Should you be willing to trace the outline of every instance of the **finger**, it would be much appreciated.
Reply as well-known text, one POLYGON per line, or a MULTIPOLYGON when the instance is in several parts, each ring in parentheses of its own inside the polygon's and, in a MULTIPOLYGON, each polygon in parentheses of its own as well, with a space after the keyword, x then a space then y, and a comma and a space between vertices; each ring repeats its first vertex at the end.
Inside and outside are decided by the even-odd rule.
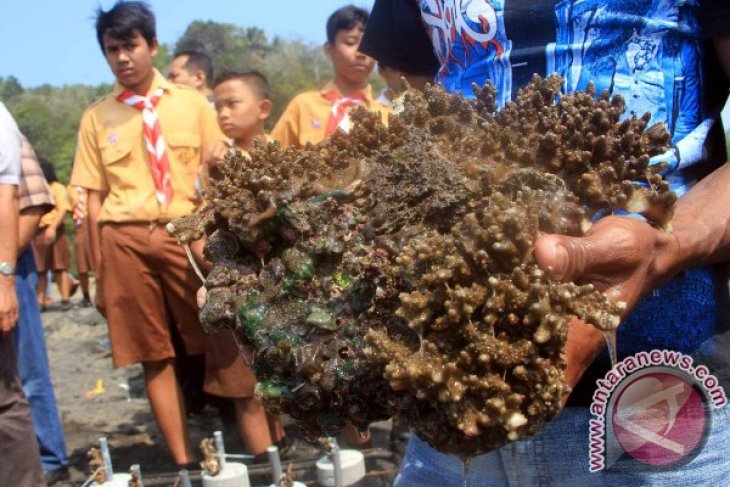
POLYGON ((648 244, 651 239, 647 237, 647 230, 652 231, 646 223, 633 218, 609 216, 599 221, 583 237, 573 237, 558 235, 541 235, 535 243, 535 257, 539 266, 546 270, 550 268, 552 277, 559 280, 577 280, 582 277, 602 277, 601 281, 610 275, 616 275, 625 270, 630 269, 643 259, 651 249, 648 244))
POLYGON ((578 277, 584 275, 591 261, 592 247, 592 242, 586 237, 579 238, 556 235, 541 235, 535 243, 535 257, 539 266, 545 270, 549 269, 552 277, 558 280, 574 280, 578 277))
POLYGON ((196 299, 198 308, 201 309, 204 307, 207 299, 207 289, 203 286, 201 286, 198 290, 196 294, 196 299))

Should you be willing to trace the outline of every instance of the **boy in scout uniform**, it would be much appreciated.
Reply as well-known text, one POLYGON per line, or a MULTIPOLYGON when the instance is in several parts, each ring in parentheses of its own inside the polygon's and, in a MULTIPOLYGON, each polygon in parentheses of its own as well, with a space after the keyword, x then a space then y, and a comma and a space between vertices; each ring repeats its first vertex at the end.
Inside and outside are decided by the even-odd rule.
MULTIPOLYGON (((249 452, 255 455, 264 455, 268 447, 275 443, 280 447, 286 447, 282 425, 278 418, 267 414, 263 407, 254 396, 255 376, 241 358, 230 330, 222 330, 210 336, 206 353, 206 378, 205 391, 216 396, 232 398, 234 402, 239 433, 249 452)), ((253 146, 254 139, 268 140, 263 127, 271 111, 271 105, 268 82, 261 73, 254 71, 239 72, 231 71, 221 74, 216 80, 214 86, 215 105, 219 127, 229 139, 230 145, 246 154, 253 146)))
POLYGON ((68 241, 65 229, 65 217, 71 209, 71 205, 66 187, 58 181, 54 167, 50 161, 41 158, 39 162, 53 198, 56 205, 41 217, 38 227, 38 231, 33 241, 33 245, 38 275, 37 296, 39 307, 43 312, 46 308, 47 301, 46 291, 50 284, 47 278, 47 271, 52 271, 59 289, 61 300, 61 310, 67 311, 71 308, 70 297, 73 293, 71 280, 69 276, 70 256, 68 241))
POLYGON ((174 370, 173 327, 190 355, 203 354, 206 341, 195 309, 195 293, 199 284, 182 248, 164 230, 170 220, 194 212, 197 199, 195 184, 204 148, 222 137, 217 128, 214 115, 206 99, 194 90, 170 83, 151 65, 158 48, 154 15, 143 2, 119 2, 108 11, 99 10, 96 22, 97 39, 116 80, 113 91, 87 109, 82 118, 71 184, 88 189, 88 214, 92 251, 102 288, 115 367, 142 362, 147 392, 158 425, 177 464, 184 465, 194 461, 188 438, 183 401, 174 370))
POLYGON ((270 88, 267 80, 264 75, 256 71, 239 72, 235 71, 224 72, 215 80, 214 89, 215 105, 218 123, 221 130, 229 139, 231 145, 246 153, 252 149, 254 139, 270 140, 263 127, 271 112, 270 88))
MULTIPOLYGON (((351 5, 338 9, 329 17, 326 25, 327 39, 324 48, 325 53, 331 60, 335 74, 334 79, 328 83, 320 90, 312 90, 296 96, 287 107, 271 133, 271 138, 277 141, 285 148, 292 146, 300 148, 308 143, 316 144, 328 138, 338 130, 349 132, 350 127, 349 110, 357 106, 362 106, 371 111, 378 111, 381 115, 383 123, 388 124, 388 114, 392 112, 392 107, 374 99, 372 93, 372 88, 367 81, 376 61, 358 51, 369 15, 366 11, 351 5)), ((369 434, 361 436, 349 422, 344 429, 344 437, 351 446, 363 446, 369 442, 369 434)))
POLYGON ((329 137, 339 129, 348 132, 350 127, 348 113, 351 108, 360 106, 381 112, 383 123, 387 123, 387 117, 391 110, 389 106, 373 99, 372 88, 366 81, 374 66, 374 60, 357 51, 368 19, 368 12, 353 6, 346 6, 334 12, 327 21, 327 41, 324 47, 324 51, 331 61, 335 72, 334 79, 328 83, 320 90, 313 90, 297 95, 286 108, 271 133, 271 137, 276 140, 285 148, 291 146, 302 147, 307 143, 316 144, 329 137))

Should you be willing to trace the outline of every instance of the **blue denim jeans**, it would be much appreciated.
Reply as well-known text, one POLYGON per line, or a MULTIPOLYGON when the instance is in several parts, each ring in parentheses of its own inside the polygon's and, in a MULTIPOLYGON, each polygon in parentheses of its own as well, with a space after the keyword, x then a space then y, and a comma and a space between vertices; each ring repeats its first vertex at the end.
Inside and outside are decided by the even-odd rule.
POLYGON ((66 467, 68 463, 65 441, 59 416, 50 375, 42 322, 36 296, 37 274, 32 250, 29 246, 18 259, 16 275, 16 286, 19 304, 19 322, 13 333, 17 356, 19 373, 24 391, 30 405, 33 424, 40 449, 43 471, 51 471, 66 467))
POLYGON ((433 449, 415 435, 411 437, 400 472, 395 482, 395 487, 429 487, 556 486, 622 487, 645 486, 711 486, 730 485, 730 404, 722 408, 713 410, 712 426, 704 448, 692 461, 682 466, 663 471, 651 471, 648 467, 617 471, 610 469, 595 473, 589 473, 589 432, 588 421, 592 416, 587 408, 567 408, 537 436, 509 444, 495 451, 472 458, 466 468, 459 458, 441 453, 433 449))

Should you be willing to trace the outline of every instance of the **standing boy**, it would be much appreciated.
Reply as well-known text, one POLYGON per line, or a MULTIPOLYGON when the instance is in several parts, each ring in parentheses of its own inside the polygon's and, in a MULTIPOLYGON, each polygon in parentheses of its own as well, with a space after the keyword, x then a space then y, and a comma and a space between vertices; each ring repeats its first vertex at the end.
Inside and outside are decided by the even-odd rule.
POLYGON ((67 311, 71 308, 70 300, 72 283, 69 276, 70 254, 65 228, 65 220, 67 213, 71 211, 71 203, 65 186, 58 181, 54 167, 50 161, 40 158, 40 165, 56 205, 40 219, 37 235, 33 240, 38 276, 37 299, 42 312, 46 307, 46 292, 51 283, 47 280, 48 271, 52 271, 59 289, 61 297, 61 310, 67 311))
MULTIPOLYGON (((206 352, 206 392, 221 397, 228 397, 234 400, 239 433, 251 454, 258 455, 264 454, 268 447, 283 440, 283 430, 279 419, 268 415, 263 407, 254 397, 255 377, 249 368, 244 364, 232 334, 229 330, 222 330, 208 337, 208 346, 206 352)), ((223 73, 216 81, 214 86, 215 104, 219 127, 230 140, 232 146, 246 153, 252 148, 254 138, 265 138, 264 125, 271 111, 271 105, 268 82, 262 74, 256 71, 240 72, 231 72, 223 73)))
POLYGON ((391 110, 388 106, 373 99, 371 86, 366 82, 374 66, 374 60, 357 51, 368 19, 368 12, 353 6, 346 6, 334 12, 327 21, 327 41, 324 47, 324 51, 331 61, 335 72, 334 79, 328 83, 320 90, 311 90, 296 96, 290 103, 282 115, 271 133, 272 138, 280 143, 284 148, 291 146, 302 147, 307 143, 316 144, 335 133, 339 129, 348 132, 350 125, 348 113, 352 107, 363 106, 369 110, 380 111, 384 123, 387 123, 387 117, 391 110))
POLYGON ((165 231, 165 226, 171 219, 191 213, 195 208, 196 193, 195 184, 204 147, 220 137, 213 114, 205 98, 192 89, 170 83, 151 65, 158 48, 154 15, 144 3, 119 1, 108 11, 99 10, 96 22, 97 40, 116 79, 113 91, 90 107, 81 120, 78 148, 71 183, 89 189, 88 212, 92 249, 97 271, 102 284, 114 364, 118 367, 142 362, 147 392, 158 425, 177 464, 184 465, 194 461, 188 438, 184 407, 174 369, 174 354, 170 324, 174 325, 189 355, 204 353, 205 338, 195 310, 196 277, 183 250, 165 231))
POLYGON ((219 127, 235 147, 244 152, 248 152, 253 146, 253 139, 258 138, 266 138, 264 125, 271 112, 270 90, 266 78, 260 73, 255 71, 241 72, 230 71, 223 74, 216 80, 214 88, 215 105, 219 127))
MULTIPOLYGON (((366 80, 372 71, 375 61, 358 50, 369 16, 366 11, 351 5, 338 9, 329 17, 326 25, 327 41, 324 46, 325 53, 331 60, 334 70, 334 79, 328 83, 320 90, 312 90, 296 96, 290 103, 282 115, 271 133, 271 137, 285 148, 292 146, 300 148, 308 143, 316 144, 331 136, 338 130, 348 133, 350 128, 349 109, 358 106, 362 106, 369 110, 378 111, 381 115, 383 123, 388 124, 388 114, 392 112, 391 106, 373 98, 372 88, 366 80)), ((362 445, 369 441, 369 435, 363 438, 351 424, 347 424, 344 431, 346 440, 353 445, 362 445)))

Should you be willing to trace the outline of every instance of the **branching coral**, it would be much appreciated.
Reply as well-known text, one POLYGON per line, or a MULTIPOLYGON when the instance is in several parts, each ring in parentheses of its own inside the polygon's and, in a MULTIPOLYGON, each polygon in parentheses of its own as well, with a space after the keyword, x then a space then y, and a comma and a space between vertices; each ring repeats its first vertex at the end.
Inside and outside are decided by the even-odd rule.
POLYGON ((569 319, 573 314, 605 331, 616 328, 622 309, 589 286, 554 281, 537 267, 531 251, 540 232, 582 235, 596 215, 620 209, 641 213, 654 225, 668 227, 675 197, 648 158, 665 150, 669 134, 660 126, 647 127, 648 117, 621 119, 625 104, 620 98, 592 92, 560 95, 561 78, 536 79, 513 102, 497 112, 493 87, 475 88, 476 99, 470 101, 436 87, 405 94, 401 112, 386 129, 375 116, 363 110, 353 111, 354 129, 313 148, 280 150, 276 144, 258 145, 248 158, 232 153, 219 165, 220 177, 211 182, 207 204, 199 213, 173 222, 169 229, 183 244, 207 235, 206 256, 215 266, 206 281, 209 299, 200 316, 209 330, 227 326, 254 349, 257 393, 270 410, 292 415, 310 436, 339 431, 347 420, 364 429, 372 421, 400 414, 407 416, 418 435, 440 450, 463 455, 482 453, 540 430, 560 409, 560 397, 565 393, 563 353, 569 319))

